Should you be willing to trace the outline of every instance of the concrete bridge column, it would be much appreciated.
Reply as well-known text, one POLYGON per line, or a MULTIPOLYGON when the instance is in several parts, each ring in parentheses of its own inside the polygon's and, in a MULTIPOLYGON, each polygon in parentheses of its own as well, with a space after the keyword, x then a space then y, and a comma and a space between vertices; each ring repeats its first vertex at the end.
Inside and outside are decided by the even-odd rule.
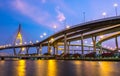
POLYGON ((37 51, 37 54, 39 54, 40 47, 36 47, 37 51))
POLYGON ((74 47, 75 46, 72 46, 72 50, 73 54, 75 54, 74 47))
POLYGON ((39 49, 40 55, 42 55, 42 44, 40 44, 40 48, 39 49))
POLYGON ((68 53, 67 52, 67 34, 65 32, 64 37, 64 54, 68 53))
POLYGON ((70 43, 69 41, 67 46, 68 54, 70 53, 70 43))
POLYGON ((92 39, 94 52, 96 52, 96 39, 97 37, 96 36, 92 36, 92 39))
POLYGON ((83 38, 83 34, 81 34, 81 47, 82 55, 84 55, 84 47, 83 38))
POLYGON ((22 47, 21 47, 18 54, 20 54, 22 51, 22 47))
POLYGON ((50 43, 48 40, 48 53, 51 54, 50 52, 51 48, 50 43))
POLYGON ((14 57, 16 54, 16 50, 17 49, 13 48, 14 57))
POLYGON ((56 52, 55 46, 54 44, 53 49, 53 55, 55 55, 55 50, 56 52))
POLYGON ((56 45, 55 48, 55 54, 58 55, 58 45, 56 45))
POLYGON ((26 54, 29 54, 29 47, 26 47, 26 54))
POLYGON ((88 46, 88 51, 89 49, 88 53, 90 53, 90 46, 88 46))
POLYGON ((115 38, 116 47, 116 51, 120 50, 119 49, 118 42, 117 35, 115 38))
POLYGON ((100 46, 101 44, 99 54, 102 54, 103 49, 102 48, 102 44, 101 42, 100 46))

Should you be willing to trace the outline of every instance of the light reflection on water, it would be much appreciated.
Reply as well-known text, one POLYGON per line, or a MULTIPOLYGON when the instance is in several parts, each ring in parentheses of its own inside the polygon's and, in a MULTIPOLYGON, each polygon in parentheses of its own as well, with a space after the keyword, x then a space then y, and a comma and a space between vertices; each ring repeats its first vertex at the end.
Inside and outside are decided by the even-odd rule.
POLYGON ((26 61, 24 60, 19 60, 18 63, 15 64, 18 64, 18 67, 16 67, 17 71, 17 76, 26 76, 26 61))
POLYGON ((47 75, 48 76, 57 76, 57 70, 59 69, 56 68, 57 64, 56 66, 56 61, 50 60, 49 59, 48 64, 47 70, 48 68, 47 72, 48 70, 47 75))
POLYGON ((19 60, 17 61, 0 61, 0 76, 119 76, 120 74, 119 69, 120 71, 120 62, 101 62, 93 61, 95 62, 89 61, 65 61, 61 60, 63 61, 57 60, 34 60, 36 61, 28 60, 19 60))

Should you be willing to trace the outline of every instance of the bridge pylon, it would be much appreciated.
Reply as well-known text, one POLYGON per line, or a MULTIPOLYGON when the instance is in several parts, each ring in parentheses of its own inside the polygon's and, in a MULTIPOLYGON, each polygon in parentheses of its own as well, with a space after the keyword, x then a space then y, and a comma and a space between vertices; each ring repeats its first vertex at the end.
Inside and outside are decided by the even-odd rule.
MULTIPOLYGON (((13 45, 15 46, 18 45, 22 45, 23 43, 23 37, 21 31, 21 24, 19 24, 19 26, 16 37, 15 38, 13 45)), ((19 54, 20 53, 24 50, 24 48, 20 48, 19 54)), ((14 55, 16 55, 17 54, 15 48, 13 48, 14 50, 14 55)))

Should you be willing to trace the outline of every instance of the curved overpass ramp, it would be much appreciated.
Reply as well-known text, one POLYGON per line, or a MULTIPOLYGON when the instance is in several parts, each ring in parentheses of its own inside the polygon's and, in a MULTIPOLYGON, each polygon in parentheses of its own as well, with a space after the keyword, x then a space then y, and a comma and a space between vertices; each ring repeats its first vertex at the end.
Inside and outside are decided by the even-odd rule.
MULTIPOLYGON (((81 40, 82 43, 83 43, 83 39, 92 38, 93 43, 95 52, 96 50, 95 51, 96 47, 96 37, 101 35, 108 34, 119 31, 120 29, 120 16, 115 16, 117 17, 113 17, 101 19, 97 20, 84 23, 76 25, 68 29, 63 30, 53 35, 52 35, 46 39, 36 44, 36 45, 40 45, 40 44, 49 46, 49 44, 53 45, 53 46, 57 44, 59 42, 63 42, 64 44, 64 49, 67 50, 66 47, 67 49, 66 45, 67 47, 67 42, 69 42, 77 40, 81 40), (54 38, 54 41, 50 43, 51 38, 54 38)), ((82 46, 82 47, 83 48, 84 46, 82 46)), ((82 44, 80 44, 82 45, 84 44, 82 44)), ((83 50, 85 49, 81 49, 83 50)))

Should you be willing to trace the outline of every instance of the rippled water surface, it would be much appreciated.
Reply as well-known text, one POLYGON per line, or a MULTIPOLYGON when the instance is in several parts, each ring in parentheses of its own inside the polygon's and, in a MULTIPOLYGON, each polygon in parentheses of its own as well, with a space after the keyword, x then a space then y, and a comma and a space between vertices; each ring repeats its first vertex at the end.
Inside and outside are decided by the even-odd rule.
POLYGON ((16 61, 0 61, 0 76, 120 76, 120 62, 100 62, 94 61, 96 62, 90 61, 72 61, 56 60, 33 60, 35 61, 29 60, 20 60, 16 61))

